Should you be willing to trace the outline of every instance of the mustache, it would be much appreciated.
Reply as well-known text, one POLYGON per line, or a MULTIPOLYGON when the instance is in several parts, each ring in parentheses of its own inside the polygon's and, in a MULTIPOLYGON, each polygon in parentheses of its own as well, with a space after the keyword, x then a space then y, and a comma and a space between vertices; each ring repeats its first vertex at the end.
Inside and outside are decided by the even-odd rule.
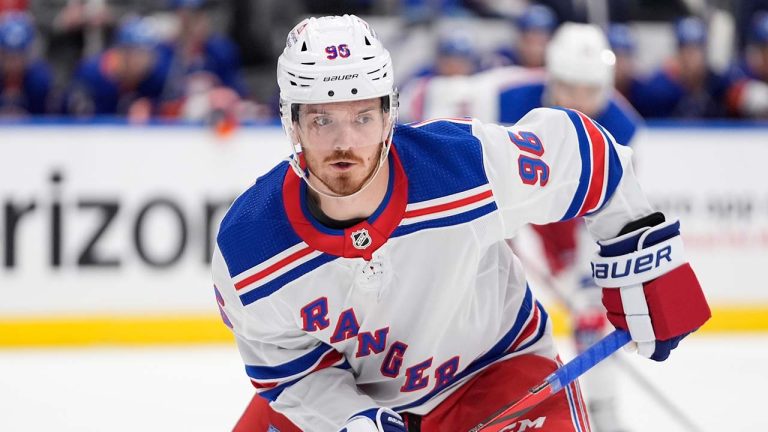
POLYGON ((348 150, 337 150, 323 160, 324 163, 332 164, 338 162, 342 162, 363 163, 363 159, 348 150))

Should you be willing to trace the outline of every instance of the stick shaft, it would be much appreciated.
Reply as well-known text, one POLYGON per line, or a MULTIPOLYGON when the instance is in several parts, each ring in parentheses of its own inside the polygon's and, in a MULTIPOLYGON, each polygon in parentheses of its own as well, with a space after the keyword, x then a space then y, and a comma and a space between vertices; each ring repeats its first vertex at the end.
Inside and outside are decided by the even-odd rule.
POLYGON ((543 382, 532 388, 521 398, 510 404, 470 430, 470 432, 484 431, 489 432, 501 431, 505 426, 569 384, 597 364, 625 345, 631 340, 629 335, 626 331, 617 329, 588 349, 545 378, 543 382))

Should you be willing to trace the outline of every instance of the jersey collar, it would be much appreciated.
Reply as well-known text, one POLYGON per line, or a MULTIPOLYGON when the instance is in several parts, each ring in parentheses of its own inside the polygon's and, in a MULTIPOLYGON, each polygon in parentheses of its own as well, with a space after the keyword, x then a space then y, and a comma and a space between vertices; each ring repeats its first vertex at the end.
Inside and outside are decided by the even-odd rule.
MULTIPOLYGON (((327 228, 322 225, 312 216, 307 207, 307 185, 292 169, 288 169, 283 184, 283 202, 290 224, 299 237, 313 249, 339 257, 372 259, 373 252, 383 245, 401 221, 407 204, 408 186, 406 175, 393 145, 390 149, 388 160, 390 167, 387 191, 381 204, 369 218, 345 230, 327 228)), ((302 169, 307 169, 303 156, 300 160, 302 169)))

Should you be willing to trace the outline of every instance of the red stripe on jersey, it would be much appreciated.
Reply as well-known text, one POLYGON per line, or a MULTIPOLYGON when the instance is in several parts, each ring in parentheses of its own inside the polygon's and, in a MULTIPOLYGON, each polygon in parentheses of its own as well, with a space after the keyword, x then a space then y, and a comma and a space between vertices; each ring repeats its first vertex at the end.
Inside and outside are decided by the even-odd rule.
POLYGON ((343 358, 343 355, 339 352, 335 350, 332 350, 324 356, 324 357, 321 361, 311 372, 313 372, 327 368, 332 366, 343 358))
POLYGON ((605 175, 605 164, 606 142, 602 134, 590 119, 582 113, 576 111, 583 121, 591 143, 591 149, 592 167, 590 183, 584 203, 577 216, 582 216, 588 212, 598 207, 602 193, 605 175))
POLYGON ((524 329, 523 331, 513 344, 509 352, 514 352, 520 344, 532 335, 536 331, 539 326, 539 310, 534 301, 534 312, 533 317, 529 323, 524 329))
POLYGON ((465 198, 456 201, 416 210, 407 211, 404 216, 404 218, 409 218, 416 217, 428 214, 436 213, 457 208, 474 203, 493 196, 492 189, 484 192, 465 198))
MULTIPOLYGON (((325 355, 315 368, 307 372, 307 374, 330 367, 337 363, 343 359, 343 355, 339 352, 335 350, 332 350, 325 355)), ((251 378, 251 382, 254 387, 260 390, 267 390, 275 387, 281 383, 279 382, 261 383, 251 378)))
POLYGON ((279 384, 278 382, 264 383, 260 383, 252 379, 251 380, 251 384, 258 390, 267 390, 275 387, 279 384))
POLYGON ((313 249, 307 247, 296 252, 283 259, 261 271, 246 278, 236 283, 235 286, 236 290, 240 290, 253 283, 271 274, 297 260, 313 252, 313 249))

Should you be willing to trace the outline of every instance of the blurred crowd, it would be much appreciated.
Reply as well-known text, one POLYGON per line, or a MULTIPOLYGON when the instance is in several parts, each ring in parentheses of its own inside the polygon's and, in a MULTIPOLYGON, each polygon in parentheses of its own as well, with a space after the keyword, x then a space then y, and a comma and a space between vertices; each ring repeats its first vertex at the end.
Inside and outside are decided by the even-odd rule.
MULTIPOLYGON (((289 28, 307 14, 353 13, 391 17, 402 21, 402 35, 443 17, 470 17, 507 22, 515 36, 506 46, 480 47, 469 33, 455 30, 439 36, 428 58, 431 64, 422 64, 416 71, 398 77, 404 100, 414 100, 420 83, 439 76, 470 76, 512 66, 546 73, 546 51, 552 35, 565 21, 594 22, 605 34, 615 57, 612 85, 643 118, 768 118, 768 1, 738 1, 726 7, 734 25, 733 52, 726 67, 713 68, 708 58, 708 45, 712 43, 713 7, 689 8, 690 3, 713 6, 708 2, 660 2, 636 0, 603 1, 604 8, 577 7, 596 2, 573 1, 387 0, 349 0, 343 1, 257 0, 162 0, 155 2, 120 0, 0 0, 0 117, 16 119, 32 116, 62 116, 81 119, 115 115, 138 123, 153 120, 204 121, 227 127, 238 122, 275 119, 278 108, 273 67, 289 28), (639 49, 632 25, 635 19, 650 19, 646 14, 672 24, 676 44, 673 54, 654 70, 639 72, 635 66, 639 49)), ((398 43, 390 47, 395 57, 398 43)))

